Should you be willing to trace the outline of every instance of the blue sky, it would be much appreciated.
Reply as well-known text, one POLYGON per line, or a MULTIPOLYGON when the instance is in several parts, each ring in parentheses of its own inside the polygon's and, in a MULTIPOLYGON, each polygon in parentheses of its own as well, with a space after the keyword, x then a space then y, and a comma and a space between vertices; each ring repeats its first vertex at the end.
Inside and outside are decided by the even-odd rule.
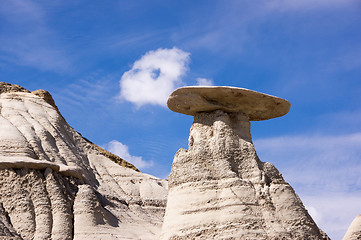
POLYGON ((292 105, 290 112, 284 117, 260 122, 252 122, 252 134, 256 149, 262 161, 272 162, 295 189, 321 228, 334 239, 341 239, 352 219, 361 212, 361 128, 361 2, 354 0, 282 0, 176 1, 66 1, 6 0, 1 2, 0 15, 0 81, 21 85, 29 90, 44 89, 50 91, 68 123, 87 138, 134 163, 143 171, 165 179, 169 173, 173 156, 180 147, 186 148, 192 117, 172 112, 165 107, 165 97, 176 87, 201 83, 242 87, 281 97, 290 101, 292 105))

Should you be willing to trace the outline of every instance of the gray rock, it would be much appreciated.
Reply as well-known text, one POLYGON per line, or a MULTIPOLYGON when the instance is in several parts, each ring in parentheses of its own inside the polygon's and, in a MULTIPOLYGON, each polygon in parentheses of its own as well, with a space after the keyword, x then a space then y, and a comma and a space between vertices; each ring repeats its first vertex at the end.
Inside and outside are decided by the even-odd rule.
POLYGON ((167 181, 139 172, 133 165, 114 155, 107 152, 84 138, 67 124, 58 111, 54 102, 49 93, 43 90, 32 93, 18 86, 4 83, 0 83, 0 239, 62 239, 157 239, 160 233, 167 197, 167 181))
POLYGON ((26 89, 18 85, 8 83, 4 82, 0 82, 0 94, 2 93, 19 92, 26 92, 28 93, 31 92, 26 89))
MULTIPOLYGON (((240 103, 254 105, 254 96, 249 97, 252 101, 248 101, 244 95, 240 95, 241 101, 234 100, 235 94, 231 98, 236 102, 234 109, 244 109, 248 113, 227 111, 227 106, 222 106, 225 101, 221 98, 227 90, 223 87, 212 89, 211 96, 218 96, 215 91, 220 89, 222 92, 218 99, 212 98, 210 105, 204 105, 187 100, 187 95, 195 93, 193 88, 183 88, 185 96, 177 89, 170 99, 171 105, 176 103, 175 98, 182 99, 192 106, 200 106, 194 114, 194 122, 190 131, 188 150, 180 149, 175 155, 169 180, 169 192, 161 239, 329 239, 326 235, 320 230, 310 216, 299 198, 292 188, 283 178, 277 169, 270 163, 265 163, 260 161, 255 151, 250 132, 250 118, 258 119, 265 117, 263 113, 255 117, 254 112, 247 107, 242 107, 240 103), (216 106, 220 106, 218 110, 216 106)), ((266 107, 267 111, 271 111, 267 116, 278 116, 280 112, 273 114, 272 109, 266 107)), ((198 93, 202 92, 200 87, 196 89, 198 93)), ((178 104, 178 106, 185 106, 188 104, 178 104)))

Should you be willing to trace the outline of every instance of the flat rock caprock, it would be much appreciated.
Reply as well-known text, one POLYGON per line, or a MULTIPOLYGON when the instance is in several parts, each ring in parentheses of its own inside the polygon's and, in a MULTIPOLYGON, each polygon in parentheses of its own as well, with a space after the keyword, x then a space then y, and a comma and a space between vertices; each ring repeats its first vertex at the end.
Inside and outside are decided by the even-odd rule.
POLYGON ((221 110, 225 112, 241 112, 247 115, 250 121, 254 121, 265 120, 282 116, 288 113, 291 105, 287 100, 266 94, 242 88, 221 86, 190 86, 186 87, 183 87, 176 90, 170 95, 167 104, 172 111, 194 116, 197 112, 208 112, 216 110, 221 110))

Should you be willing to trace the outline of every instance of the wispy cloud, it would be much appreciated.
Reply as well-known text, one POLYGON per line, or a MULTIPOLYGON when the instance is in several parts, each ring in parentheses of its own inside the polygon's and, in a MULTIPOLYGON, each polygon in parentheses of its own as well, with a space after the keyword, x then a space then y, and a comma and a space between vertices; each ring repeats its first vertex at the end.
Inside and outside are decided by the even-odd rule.
MULTIPOLYGON (((338 130, 340 131, 344 131, 347 129, 354 129, 353 132, 359 130, 359 126, 361 126, 361 109, 358 109, 354 108, 353 111, 348 111, 334 112, 321 115, 320 118, 324 123, 325 120, 329 122, 331 126, 336 126, 334 127, 341 126, 346 126, 343 128, 338 130)), ((357 102, 361 101, 361 96, 357 96, 360 97, 354 102, 357 102)), ((359 89, 355 89, 356 91, 359 89)))
POLYGON ((217 3, 213 7, 217 9, 217 13, 207 11, 213 11, 209 9, 202 9, 200 10, 210 14, 204 14, 201 21, 195 17, 194 21, 189 21, 185 22, 186 25, 181 30, 178 28, 173 31, 172 35, 172 39, 187 49, 204 50, 212 54, 217 54, 218 57, 223 56, 229 56, 230 53, 239 53, 243 52, 245 44, 249 38, 248 25, 254 17, 254 11, 252 5, 242 1, 241 5, 239 1, 228 1, 227 4, 217 3))
POLYGON ((1 30, 3 31, 0 37, 0 60, 12 64, 35 67, 42 70, 63 71, 70 68, 69 59, 64 53, 64 49, 60 46, 57 35, 55 33, 51 28, 47 26, 46 10, 41 5, 34 1, 15 0, 13 1, 6 1, 1 5, 0 16, 2 22, 7 23, 8 28, 1 30))
MULTIPOLYGON (((357 44, 349 46, 349 44, 341 53, 340 52, 338 57, 334 58, 332 62, 329 64, 329 68, 328 69, 333 72, 335 68, 338 69, 343 67, 346 71, 347 70, 359 69, 361 65, 361 47, 357 42, 357 44)), ((361 6, 361 1, 360 4, 361 6)))
POLYGON ((197 85, 204 86, 210 86, 214 85, 213 81, 211 79, 203 78, 198 78, 196 79, 197 81, 197 85))
POLYGON ((169 95, 176 87, 182 83, 182 76, 186 74, 190 53, 185 52, 175 47, 171 49, 160 49, 148 52, 139 60, 134 63, 131 69, 123 74, 120 81, 121 90, 120 95, 121 98, 133 103, 139 107, 146 104, 158 105, 166 107, 166 101, 169 95))
POLYGON ((44 16, 44 13, 42 9, 36 2, 27 0, 14 0, 10 1, 5 1, 2 3, 2 7, 0 10, 1 15, 7 19, 9 21, 14 22, 18 22, 23 23, 25 19, 27 23, 31 22, 34 23, 38 22, 37 23, 41 22, 44 16))
POLYGON ((321 229, 325 231, 332 239, 342 239, 352 221, 357 215, 361 213, 361 207, 360 203, 361 199, 361 195, 359 192, 355 193, 341 193, 337 194, 333 193, 332 194, 320 193, 319 195, 315 196, 302 195, 301 197, 303 202, 311 215, 321 229))
POLYGON ((87 105, 98 106, 103 107, 111 102, 114 102, 115 98, 116 91, 114 89, 114 83, 115 77, 111 75, 106 75, 94 73, 86 77, 77 80, 66 86, 61 86, 61 88, 57 89, 52 92, 53 96, 57 103, 65 107, 70 108, 74 111, 78 111, 87 105))
MULTIPOLYGON (((201 20, 194 15, 191 15, 193 21, 185 22, 186 26, 181 29, 177 28, 172 32, 172 37, 181 47, 185 46, 189 49, 205 49, 211 53, 216 53, 217 57, 226 56, 247 52, 245 48, 254 43, 258 36, 259 32, 267 22, 271 22, 281 17, 279 13, 307 13, 313 11, 325 11, 338 9, 344 7, 351 8, 354 6, 359 8, 360 4, 358 0, 277 0, 246 1, 238 1, 232 0, 225 3, 216 3, 211 5, 218 10, 214 13, 212 8, 203 7, 202 12, 208 14, 203 14, 201 20)), ((272 39, 272 35, 261 40, 272 39)), ((262 46, 264 42, 256 44, 262 46)), ((305 22, 314 20, 307 19, 305 22)), ((284 27, 279 25, 280 29, 284 27)), ((198 14, 197 9, 194 10, 198 14)), ((278 32, 278 29, 273 30, 278 32)))
POLYGON ((306 11, 323 9, 336 8, 344 6, 349 6, 349 5, 357 3, 357 1, 355 0, 320 0, 316 1, 312 0, 301 0, 303 1, 295 0, 271 0, 269 1, 265 1, 263 5, 266 9, 272 10, 285 11, 306 11))
POLYGON ((143 46, 153 44, 163 38, 169 32, 165 31, 158 31, 155 30, 147 32, 143 31, 139 32, 129 32, 107 36, 100 36, 97 40, 95 45, 100 46, 105 49, 109 49, 113 51, 118 48, 125 48, 129 49, 138 48, 138 49, 143 46))
POLYGON ((351 222, 356 215, 361 213, 361 208, 359 204, 361 200, 361 178, 360 174, 361 170, 361 133, 354 133, 354 134, 335 136, 307 136, 303 135, 295 136, 286 136, 255 140, 256 149, 262 161, 272 162, 281 172, 285 178, 294 188, 306 205, 310 207, 310 213, 315 217, 315 221, 319 224, 326 233, 330 234, 331 238, 341 239, 347 228, 345 222, 351 222))
POLYGON ((134 156, 129 153, 129 147, 120 142, 116 140, 112 140, 104 146, 106 150, 107 150, 119 156, 120 157, 136 166, 137 168, 142 169, 148 168, 153 166, 155 164, 151 161, 146 161, 141 158, 143 157, 138 156, 134 156))
POLYGON ((357 191, 361 190, 361 177, 359 173, 361 170, 361 164, 359 161, 361 158, 361 133, 337 136, 287 136, 274 138, 255 140, 256 148, 263 161, 271 161, 285 170, 284 175, 298 187, 303 191, 309 194, 313 194, 326 189, 328 192, 333 191, 357 191))

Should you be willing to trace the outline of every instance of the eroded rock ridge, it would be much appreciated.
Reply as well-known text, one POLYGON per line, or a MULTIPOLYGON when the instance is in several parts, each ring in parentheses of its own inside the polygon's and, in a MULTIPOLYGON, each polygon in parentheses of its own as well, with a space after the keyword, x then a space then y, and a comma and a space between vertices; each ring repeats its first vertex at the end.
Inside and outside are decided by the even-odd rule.
POLYGON ((167 181, 139 172, 134 166, 111 154, 85 139, 77 132, 69 126, 59 112, 50 94, 42 90, 31 93, 22 87, 1 82, 0 87, 0 239, 63 239, 157 239, 159 235, 163 218, 167 195, 167 181))

